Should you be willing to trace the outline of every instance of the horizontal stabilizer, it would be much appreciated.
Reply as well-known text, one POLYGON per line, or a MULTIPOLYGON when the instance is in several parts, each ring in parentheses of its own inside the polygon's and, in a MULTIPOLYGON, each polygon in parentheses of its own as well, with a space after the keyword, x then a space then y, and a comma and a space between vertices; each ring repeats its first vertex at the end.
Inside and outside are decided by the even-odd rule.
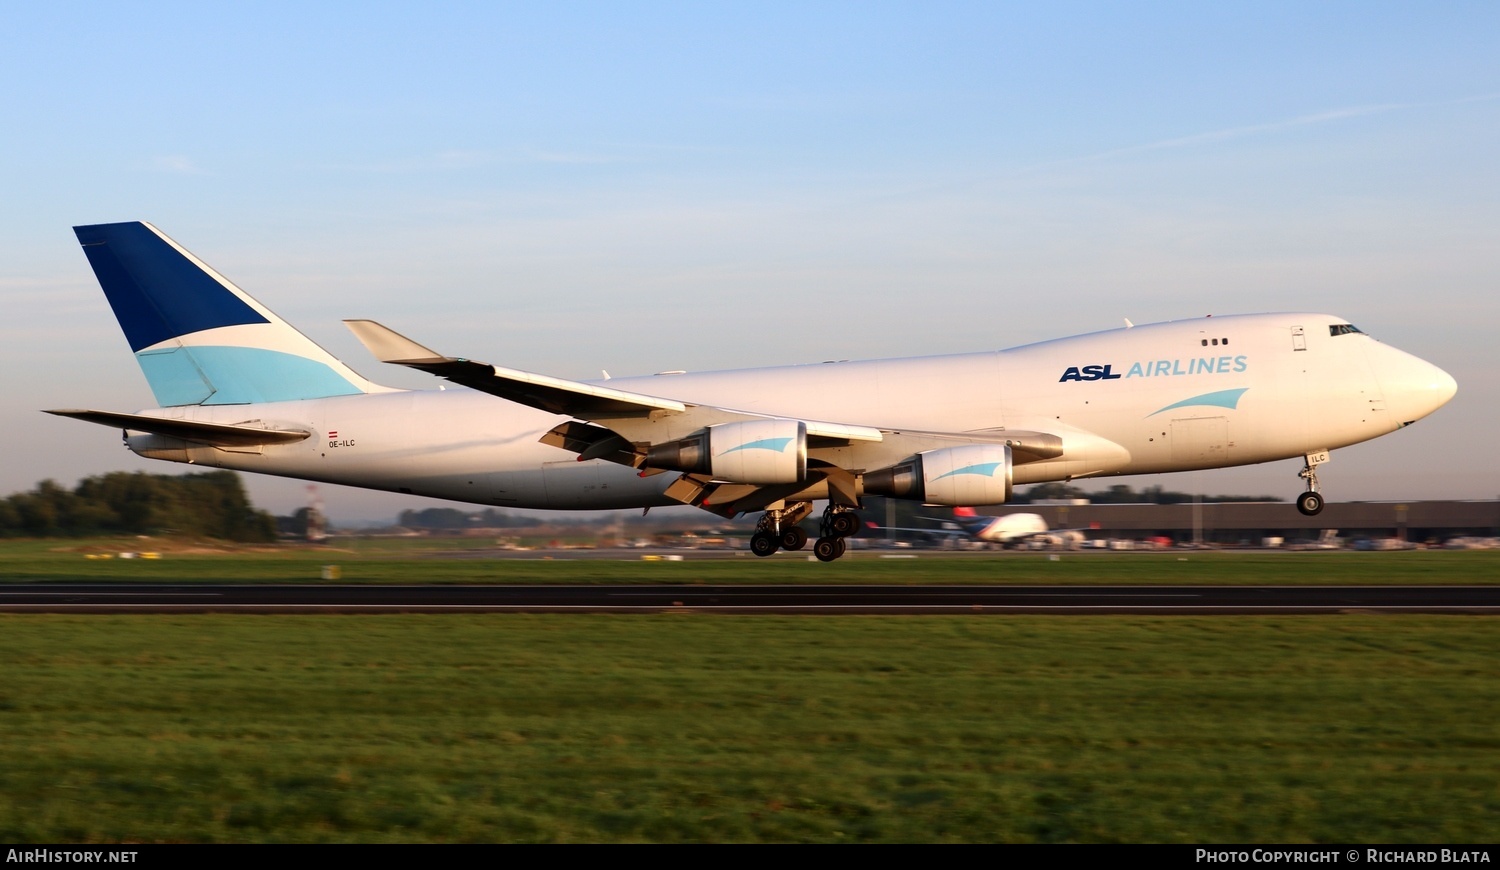
POLYGON ((256 426, 207 423, 142 415, 79 409, 46 410, 50 414, 72 418, 120 429, 146 432, 219 447, 242 447, 291 443, 309 438, 312 433, 305 430, 268 429, 256 426))

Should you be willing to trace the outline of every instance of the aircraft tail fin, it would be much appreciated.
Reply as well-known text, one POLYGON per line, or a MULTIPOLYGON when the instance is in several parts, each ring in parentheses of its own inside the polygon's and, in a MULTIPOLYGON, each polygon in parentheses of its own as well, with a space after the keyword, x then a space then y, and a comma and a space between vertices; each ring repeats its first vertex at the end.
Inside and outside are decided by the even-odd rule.
POLYGON ((160 406, 241 404, 282 401, 388 391, 363 378, 147 222, 129 222, 74 227, 75 233, 160 406))

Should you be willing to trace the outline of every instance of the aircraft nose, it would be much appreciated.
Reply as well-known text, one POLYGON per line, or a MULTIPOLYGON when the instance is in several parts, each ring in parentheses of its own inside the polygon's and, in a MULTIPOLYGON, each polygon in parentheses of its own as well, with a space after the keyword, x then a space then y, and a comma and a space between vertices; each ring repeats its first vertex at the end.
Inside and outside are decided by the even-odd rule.
POLYGON ((1404 425, 1431 414, 1453 398, 1457 390, 1457 383, 1451 375, 1439 367, 1414 356, 1386 346, 1381 346, 1384 352, 1376 366, 1378 379, 1392 410, 1398 415, 1397 422, 1404 425))
POLYGON ((1433 403, 1433 410, 1435 410, 1448 402, 1456 395, 1457 387, 1456 380, 1448 373, 1440 368, 1429 364, 1432 373, 1430 378, 1429 387, 1430 397, 1433 403))
POLYGON ((1413 363, 1400 383, 1408 395, 1406 401, 1416 414, 1401 421, 1406 422, 1431 413, 1446 404, 1456 394, 1457 388, 1456 380, 1447 372, 1431 363, 1412 357, 1413 363))

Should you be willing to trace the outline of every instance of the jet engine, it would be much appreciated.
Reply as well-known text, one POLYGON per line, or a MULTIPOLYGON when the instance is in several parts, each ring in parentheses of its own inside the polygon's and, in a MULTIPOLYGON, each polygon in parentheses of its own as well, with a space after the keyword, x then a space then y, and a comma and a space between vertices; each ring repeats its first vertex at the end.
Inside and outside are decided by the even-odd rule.
POLYGON ((1012 460, 1010 447, 1005 444, 967 444, 966 445, 923 452, 893 466, 863 474, 864 493, 952 506, 962 506, 1006 503, 1010 499, 1012 488, 1012 460))
POLYGON ((645 466, 709 475, 719 480, 758 485, 794 483, 804 480, 807 474, 807 437, 805 424, 797 420, 765 419, 712 425, 683 439, 650 447, 646 455, 645 466))

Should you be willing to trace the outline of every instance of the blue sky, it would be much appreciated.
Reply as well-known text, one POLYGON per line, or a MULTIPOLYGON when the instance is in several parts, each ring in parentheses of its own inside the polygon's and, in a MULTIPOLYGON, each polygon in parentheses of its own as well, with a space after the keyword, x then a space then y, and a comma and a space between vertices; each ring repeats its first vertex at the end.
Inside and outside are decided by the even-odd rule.
MULTIPOLYGON (((0 492, 117 469, 180 470, 130 456, 109 430, 37 414, 48 406, 136 410, 152 400, 69 229, 79 223, 148 219, 366 375, 403 386, 430 384, 372 361, 338 321, 369 316, 452 353, 567 377, 980 350, 1159 319, 1264 310, 1326 310, 1451 371, 1461 388, 1454 402, 1418 427, 1337 453, 1321 477, 1334 500, 1500 496, 1495 332, 1500 325, 1500 10, 1495 4, 750 3, 752 4, 29 4, 8 10, 0 66, 0 285, 6 450, 0 492)), ((1295 461, 1127 483, 1295 495, 1295 461)), ((323 487, 334 519, 385 516, 426 502, 323 487)), ((303 503, 301 483, 251 479, 256 501, 281 512, 303 503)))

